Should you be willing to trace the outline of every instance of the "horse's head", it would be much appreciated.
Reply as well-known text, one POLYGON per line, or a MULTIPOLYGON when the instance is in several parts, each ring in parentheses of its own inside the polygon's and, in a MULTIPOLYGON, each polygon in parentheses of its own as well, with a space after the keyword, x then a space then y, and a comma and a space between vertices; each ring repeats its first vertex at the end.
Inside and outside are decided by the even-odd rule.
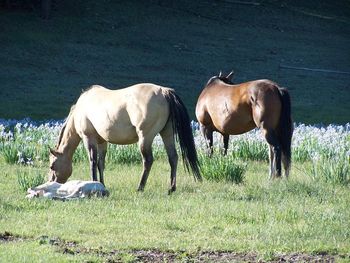
POLYGON ((49 156, 50 162, 50 170, 48 176, 48 180, 51 181, 55 181, 59 183, 65 183, 71 175, 72 171, 72 161, 68 156, 61 153, 56 150, 54 150, 50 149, 50 158, 49 156))

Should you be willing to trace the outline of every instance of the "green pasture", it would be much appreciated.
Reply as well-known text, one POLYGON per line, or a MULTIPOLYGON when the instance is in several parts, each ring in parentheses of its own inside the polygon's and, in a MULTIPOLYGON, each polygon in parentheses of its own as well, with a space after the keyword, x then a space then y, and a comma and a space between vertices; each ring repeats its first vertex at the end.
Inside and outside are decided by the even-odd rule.
MULTIPOLYGON (((231 256, 241 253, 234 260, 259 261, 287 260, 295 255, 299 256, 297 261, 324 260, 350 261, 349 201, 350 165, 350 125, 319 126, 295 125, 292 147, 292 167, 289 179, 268 180, 268 148, 259 130, 231 137, 227 156, 221 156, 220 135, 214 134, 214 156, 210 159, 206 153, 205 142, 199 131, 192 128, 197 150, 203 182, 195 182, 179 163, 177 191, 169 196, 169 167, 164 149, 159 137, 154 139, 153 148, 155 160, 144 193, 136 192, 141 172, 141 160, 137 145, 123 146, 109 144, 107 156, 106 186, 110 193, 109 197, 100 199, 74 200, 65 202, 49 200, 25 200, 26 189, 45 182, 48 169, 48 149, 55 145, 62 123, 52 122, 37 124, 29 122, 5 121, 0 124, 0 159, 2 179, 0 186, 0 262, 5 261, 29 262, 46 260, 59 262, 63 260, 103 262, 143 262, 142 253, 146 254, 148 262, 153 262, 151 255, 167 254, 160 260, 186 262, 199 260, 208 262, 226 259, 223 255, 211 258, 216 253, 226 253, 231 256)), ((73 154, 74 173, 70 179, 90 180, 86 150, 81 143, 73 154)))
MULTIPOLYGON (((0 234, 8 232, 17 237, 14 241, 4 242, 0 239, 0 262, 48 262, 80 261, 104 262, 108 260, 131 262, 136 259, 132 251, 147 250, 171 251, 176 253, 178 262, 184 261, 186 255, 195 255, 202 251, 218 251, 253 252, 257 254, 257 259, 272 260, 279 254, 299 253, 332 255, 339 260, 349 259, 350 243, 350 198, 348 186, 341 184, 330 184, 312 179, 308 172, 310 164, 294 164, 289 181, 285 179, 268 181, 268 164, 264 162, 248 162, 244 183, 240 184, 206 181, 198 183, 180 167, 178 177, 178 190, 173 194, 168 196, 169 168, 165 159, 157 159, 154 164, 144 193, 136 192, 142 164, 126 165, 108 165, 105 177, 110 194, 109 198, 95 198, 65 202, 39 199, 31 200, 24 199, 25 193, 18 183, 18 176, 25 172, 31 175, 45 175, 48 169, 44 166, 34 167, 2 164, 2 176, 0 202, 0 234)), ((87 163, 75 164, 72 179, 89 179, 89 174, 87 163)))

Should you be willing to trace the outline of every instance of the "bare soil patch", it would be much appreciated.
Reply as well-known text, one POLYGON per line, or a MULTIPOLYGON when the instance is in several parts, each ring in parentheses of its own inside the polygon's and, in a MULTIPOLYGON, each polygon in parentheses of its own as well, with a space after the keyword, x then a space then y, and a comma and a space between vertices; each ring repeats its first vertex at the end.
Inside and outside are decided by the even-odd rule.
POLYGON ((9 242, 13 242, 22 241, 26 238, 16 235, 12 234, 9 232, 5 231, 4 233, 0 233, 0 243, 9 242))
POLYGON ((123 258, 127 255, 132 258, 132 262, 335 262, 337 257, 350 259, 350 255, 335 255, 327 252, 323 252, 316 254, 299 253, 279 254, 269 256, 267 259, 262 257, 257 253, 253 252, 241 253, 243 252, 223 251, 202 251, 191 253, 184 251, 161 251, 156 249, 134 250, 115 250, 107 251, 101 247, 99 248, 87 248, 80 245, 74 241, 68 241, 55 237, 42 236, 38 238, 31 238, 19 236, 8 232, 0 233, 0 242, 15 242, 29 240, 37 240, 41 246, 45 244, 53 246, 58 253, 75 255, 82 254, 87 254, 96 255, 105 259, 106 262, 124 262, 123 258))

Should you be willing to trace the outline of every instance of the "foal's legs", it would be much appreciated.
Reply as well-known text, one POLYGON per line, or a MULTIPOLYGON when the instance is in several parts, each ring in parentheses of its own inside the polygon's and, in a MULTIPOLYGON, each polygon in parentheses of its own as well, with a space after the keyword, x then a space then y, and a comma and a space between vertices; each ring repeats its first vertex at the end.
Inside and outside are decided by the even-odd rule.
POLYGON ((270 178, 279 177, 281 177, 281 146, 278 137, 275 132, 276 131, 271 130, 263 129, 264 136, 268 143, 270 148, 270 178))
POLYGON ((105 143, 98 144, 98 149, 97 147, 98 155, 98 161, 97 165, 100 177, 100 181, 104 186, 104 178, 103 174, 105 167, 105 158, 107 151, 107 142, 103 142, 105 143))
POLYGON ((97 181, 97 145, 96 140, 85 136, 83 139, 84 145, 88 153, 90 165, 90 169, 91 177, 93 181, 97 181))
POLYGON ((147 181, 147 179, 153 163, 152 144, 154 137, 155 136, 150 136, 146 137, 142 131, 138 131, 139 141, 139 148, 142 156, 143 162, 143 173, 142 171, 141 179, 139 184, 138 191, 143 191, 147 181))
POLYGON ((213 153, 213 130, 201 124, 200 127, 200 129, 204 137, 209 151, 208 153, 209 157, 211 157, 213 153))
POLYGON ((170 184, 170 188, 168 192, 170 194, 176 190, 176 175, 178 159, 178 155, 176 151, 174 136, 172 126, 170 121, 166 126, 160 133, 161 136, 168 156, 168 160, 171 168, 170 179, 171 180, 170 184))

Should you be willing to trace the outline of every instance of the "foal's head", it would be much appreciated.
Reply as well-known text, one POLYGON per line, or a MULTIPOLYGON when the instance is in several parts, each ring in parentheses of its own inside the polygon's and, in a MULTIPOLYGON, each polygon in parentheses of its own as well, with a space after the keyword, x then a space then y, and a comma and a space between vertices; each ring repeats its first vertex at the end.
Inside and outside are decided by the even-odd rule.
POLYGON ((48 176, 48 180, 51 181, 55 181, 59 183, 65 183, 71 175, 72 171, 72 160, 69 159, 68 156, 61 153, 55 150, 50 149, 50 158, 49 156, 50 162, 50 170, 48 176))

